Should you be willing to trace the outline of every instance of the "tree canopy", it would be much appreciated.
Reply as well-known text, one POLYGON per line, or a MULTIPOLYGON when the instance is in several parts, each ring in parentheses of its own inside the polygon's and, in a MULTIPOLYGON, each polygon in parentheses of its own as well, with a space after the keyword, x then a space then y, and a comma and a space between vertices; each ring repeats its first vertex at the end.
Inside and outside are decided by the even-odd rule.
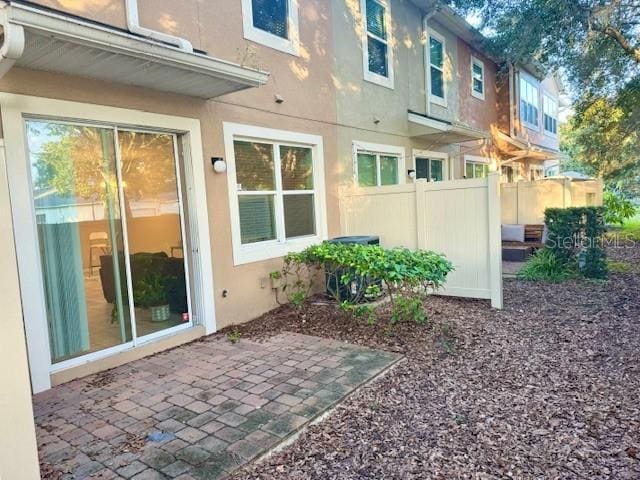
POLYGON ((640 31, 640 0, 447 0, 449 4, 463 13, 474 13, 481 18, 480 28, 487 37, 487 47, 506 60, 515 63, 535 63, 550 72, 559 72, 567 82, 568 91, 574 103, 575 114, 564 129, 563 149, 569 153, 574 161, 612 181, 637 177, 640 172, 640 31))

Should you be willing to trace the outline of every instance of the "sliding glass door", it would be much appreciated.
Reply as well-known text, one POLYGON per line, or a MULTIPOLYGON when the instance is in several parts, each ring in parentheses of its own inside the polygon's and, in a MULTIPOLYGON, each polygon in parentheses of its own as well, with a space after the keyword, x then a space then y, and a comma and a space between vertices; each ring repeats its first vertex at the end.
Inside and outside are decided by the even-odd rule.
POLYGON ((42 277, 52 365, 96 352, 132 346, 143 337, 190 323, 187 266, 184 241, 178 165, 173 134, 121 130, 114 126, 93 126, 42 120, 27 120, 27 139, 42 277))

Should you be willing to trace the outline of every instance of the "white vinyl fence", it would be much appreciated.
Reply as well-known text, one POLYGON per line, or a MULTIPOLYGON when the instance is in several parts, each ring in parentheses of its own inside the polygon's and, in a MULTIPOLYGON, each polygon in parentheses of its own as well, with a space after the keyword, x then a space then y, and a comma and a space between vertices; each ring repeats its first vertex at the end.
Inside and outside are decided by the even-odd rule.
POLYGON ((419 180, 412 184, 361 188, 342 189, 340 199, 342 235, 379 235, 383 247, 403 247, 428 250, 443 254, 454 264, 455 270, 449 275, 445 288, 437 294, 465 297, 490 299, 493 307, 502 309, 502 267, 501 260, 499 175, 493 172, 488 178, 433 182, 419 180))
POLYGON ((582 181, 573 181, 569 179, 545 179, 532 182, 505 183, 501 185, 502 224, 544 224, 544 211, 548 208, 564 208, 574 206, 601 206, 603 201, 603 182, 598 179, 582 181))

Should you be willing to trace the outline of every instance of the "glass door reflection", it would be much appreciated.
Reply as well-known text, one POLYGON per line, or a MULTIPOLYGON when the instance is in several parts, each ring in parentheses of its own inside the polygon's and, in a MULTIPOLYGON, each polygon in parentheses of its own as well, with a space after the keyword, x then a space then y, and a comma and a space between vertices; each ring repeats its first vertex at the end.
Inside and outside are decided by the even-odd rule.
POLYGON ((175 136, 171 134, 118 130, 118 146, 121 168, 123 211, 125 215, 132 293, 135 308, 136 326, 136 336, 141 337, 172 328, 190 321, 182 214, 181 201, 175 143, 175 136))
POLYGON ((118 195, 114 133, 113 129, 33 120, 26 122, 28 151, 31 168, 32 184, 52 364, 133 341, 127 297, 127 283, 124 267, 122 226, 118 195))

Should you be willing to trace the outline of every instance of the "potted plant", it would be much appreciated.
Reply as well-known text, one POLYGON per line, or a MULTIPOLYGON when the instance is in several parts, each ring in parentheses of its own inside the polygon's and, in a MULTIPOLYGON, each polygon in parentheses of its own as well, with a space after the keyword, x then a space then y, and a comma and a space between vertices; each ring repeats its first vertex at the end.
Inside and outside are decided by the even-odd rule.
POLYGON ((156 322, 162 322, 170 319, 170 306, 167 299, 166 290, 166 281, 165 277, 157 273, 149 273, 137 281, 134 286, 134 303, 139 306, 150 310, 151 317, 151 321, 156 322))

